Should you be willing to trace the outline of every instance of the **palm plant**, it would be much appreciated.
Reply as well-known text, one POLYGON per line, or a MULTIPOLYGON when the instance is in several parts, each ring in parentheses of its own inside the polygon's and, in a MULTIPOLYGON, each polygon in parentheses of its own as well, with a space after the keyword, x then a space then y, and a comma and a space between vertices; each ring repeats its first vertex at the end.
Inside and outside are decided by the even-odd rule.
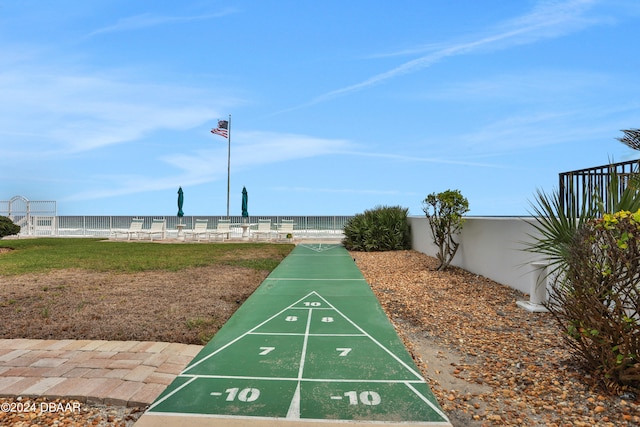
MULTIPOLYGON (((535 221, 532 225, 539 235, 528 235, 533 239, 526 243, 526 251, 539 254, 544 256, 549 264, 548 274, 558 273, 566 269, 567 262, 572 242, 576 232, 590 219, 594 217, 595 206, 585 203, 580 205, 574 192, 570 190, 570 199, 565 209, 561 202, 560 194, 555 190, 550 196, 541 190, 537 190, 536 204, 532 203, 533 216, 535 221)), ((583 196, 582 200, 586 200, 583 196)))
POLYGON ((619 141, 623 143, 629 147, 635 150, 640 150, 640 129, 632 129, 622 130, 624 137, 615 138, 619 141))
MULTIPOLYGON (((607 186, 602 193, 595 189, 594 194, 578 197, 570 185, 563 206, 561 195, 555 190, 550 196, 539 190, 532 206, 535 220, 532 225, 537 232, 525 250, 543 255, 549 264, 547 274, 556 277, 546 306, 554 317, 564 334, 572 353, 591 370, 615 386, 640 384, 640 356, 637 337, 640 329, 638 325, 639 289, 637 283, 639 253, 637 232, 640 203, 640 171, 636 170, 625 176, 619 176, 613 164, 609 169, 607 186)), ((625 138, 617 138, 632 148, 640 151, 640 129, 625 131, 625 138)))
POLYGON ((604 200, 596 191, 592 198, 587 197, 583 194, 581 198, 577 197, 572 187, 569 191, 565 207, 561 202, 561 196, 556 190, 549 195, 538 189, 535 203, 531 204, 535 221, 532 225, 539 235, 530 235, 532 242, 526 243, 526 250, 544 256, 549 263, 549 275, 566 269, 566 262, 576 232, 588 221, 594 218, 600 218, 607 214, 622 211, 637 212, 640 208, 640 173, 636 172, 629 177, 622 192, 620 192, 621 185, 620 178, 613 167, 611 169, 604 200))
POLYGON ((636 212, 640 207, 640 172, 637 170, 626 178, 626 183, 622 184, 620 178, 613 168, 610 173, 609 181, 605 201, 596 196, 597 217, 601 217, 605 214, 618 212, 623 210, 632 212, 636 212), (621 193, 620 188, 624 188, 621 193))

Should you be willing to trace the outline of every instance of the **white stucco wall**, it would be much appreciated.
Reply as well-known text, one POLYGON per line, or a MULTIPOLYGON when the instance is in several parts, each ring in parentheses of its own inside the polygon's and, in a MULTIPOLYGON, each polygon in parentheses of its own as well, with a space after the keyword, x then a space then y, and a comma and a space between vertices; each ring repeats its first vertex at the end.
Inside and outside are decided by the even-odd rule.
MULTIPOLYGON (((460 246, 452 264, 476 274, 481 275, 525 293, 530 294, 532 285, 537 279, 539 272, 531 263, 542 258, 538 255, 529 253, 523 250, 525 246, 522 242, 533 241, 529 234, 536 235, 535 229, 531 226, 532 218, 508 217, 467 217, 461 233, 456 240, 460 242, 460 246)), ((434 257, 437 251, 426 217, 416 217, 409 217, 412 236, 412 244, 414 249, 434 257)))

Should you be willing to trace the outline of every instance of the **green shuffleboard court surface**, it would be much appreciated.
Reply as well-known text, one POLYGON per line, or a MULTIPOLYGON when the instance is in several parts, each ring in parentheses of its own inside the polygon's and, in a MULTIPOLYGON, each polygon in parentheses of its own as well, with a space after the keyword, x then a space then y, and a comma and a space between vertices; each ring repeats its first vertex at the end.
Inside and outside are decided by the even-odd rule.
POLYGON ((302 244, 297 246, 270 275, 184 370, 155 401, 139 421, 140 425, 246 425, 258 423, 281 425, 294 421, 331 423, 338 422, 415 425, 450 426, 449 422, 350 255, 340 244, 302 244))

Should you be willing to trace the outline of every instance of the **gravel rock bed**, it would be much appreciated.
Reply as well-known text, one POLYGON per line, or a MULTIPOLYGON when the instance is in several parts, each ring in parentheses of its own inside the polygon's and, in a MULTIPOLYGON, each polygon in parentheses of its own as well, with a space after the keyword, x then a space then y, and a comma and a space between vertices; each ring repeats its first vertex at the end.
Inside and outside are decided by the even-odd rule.
POLYGON ((640 426, 640 401, 636 390, 610 395, 599 382, 576 366, 563 342, 563 338, 549 313, 529 313, 516 305, 516 300, 527 300, 528 296, 480 276, 456 268, 443 272, 434 271, 438 261, 414 250, 376 253, 353 252, 352 255, 429 382, 440 403, 455 427, 473 427, 501 425, 516 426, 640 426))
POLYGON ((83 427, 87 426, 98 427, 131 427, 142 414, 144 408, 111 406, 107 405, 89 405, 76 400, 65 400, 61 399, 51 400, 40 398, 35 399, 18 397, 14 399, 0 399, 0 426, 23 427, 47 427, 51 426, 70 427, 83 427))

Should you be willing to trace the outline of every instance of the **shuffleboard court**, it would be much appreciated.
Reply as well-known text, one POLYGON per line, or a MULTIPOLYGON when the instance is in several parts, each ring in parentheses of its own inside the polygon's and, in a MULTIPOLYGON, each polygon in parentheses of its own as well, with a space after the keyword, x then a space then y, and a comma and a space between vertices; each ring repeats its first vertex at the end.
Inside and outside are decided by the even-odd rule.
POLYGON ((229 426, 252 425, 290 426, 302 421, 307 426, 345 422, 360 424, 450 426, 449 421, 397 335, 363 276, 346 250, 338 244, 303 244, 297 246, 267 278, 184 370, 155 401, 138 421, 136 426, 229 426))

